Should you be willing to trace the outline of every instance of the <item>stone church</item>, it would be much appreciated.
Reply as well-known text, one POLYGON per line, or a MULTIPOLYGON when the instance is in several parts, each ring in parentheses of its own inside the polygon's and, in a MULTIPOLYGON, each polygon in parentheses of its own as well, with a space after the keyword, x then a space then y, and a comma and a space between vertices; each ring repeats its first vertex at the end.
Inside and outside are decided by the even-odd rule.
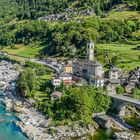
POLYGON ((98 87, 104 85, 103 75, 104 71, 103 73, 103 68, 101 64, 97 61, 94 58, 94 44, 91 40, 88 44, 87 42, 87 58, 85 59, 80 59, 78 58, 74 60, 73 65, 73 74, 80 77, 84 78, 91 84, 93 84, 98 87))

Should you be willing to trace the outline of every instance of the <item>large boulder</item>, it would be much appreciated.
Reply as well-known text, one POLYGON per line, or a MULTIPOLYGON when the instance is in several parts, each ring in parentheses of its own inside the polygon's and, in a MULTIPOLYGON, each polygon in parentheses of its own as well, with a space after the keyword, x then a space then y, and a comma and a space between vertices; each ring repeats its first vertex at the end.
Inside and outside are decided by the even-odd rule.
POLYGON ((134 134, 127 131, 122 131, 124 132, 115 132, 113 138, 114 136, 115 140, 134 140, 135 139, 135 135, 134 134))
POLYGON ((5 99, 4 98, 3 103, 5 106, 7 111, 9 111, 13 110, 13 108, 14 102, 10 99, 5 99))

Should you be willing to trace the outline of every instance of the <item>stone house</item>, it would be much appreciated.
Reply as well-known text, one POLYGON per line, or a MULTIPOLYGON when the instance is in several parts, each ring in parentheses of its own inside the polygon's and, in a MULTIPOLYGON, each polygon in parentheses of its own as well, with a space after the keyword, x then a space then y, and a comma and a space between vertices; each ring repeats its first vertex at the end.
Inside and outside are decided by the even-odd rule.
POLYGON ((129 73, 128 78, 128 83, 132 83, 130 84, 135 88, 140 88, 140 67, 138 67, 136 68, 129 73))
POLYGON ((111 66, 109 70, 109 79, 119 79, 120 76, 122 76, 122 74, 121 70, 120 70, 117 68, 113 66, 111 66))
POLYGON ((52 85, 56 86, 60 86, 60 85, 62 81, 62 80, 58 78, 60 77, 55 77, 52 81, 52 85))
POLYGON ((131 83, 127 83, 123 85, 125 89, 126 93, 131 93, 133 88, 134 88, 132 84, 131 83))
POLYGON ((91 40, 91 42, 87 44, 87 59, 80 59, 78 58, 73 61, 73 74, 80 77, 84 78, 89 82, 91 82, 91 84, 99 85, 103 85, 101 84, 96 84, 98 83, 102 83, 103 77, 103 73, 104 73, 102 65, 97 61, 94 60, 94 44, 91 40))
POLYGON ((126 85, 124 84, 128 83, 128 76, 126 75, 122 75, 119 77, 120 83, 120 85, 126 85))
POLYGON ((116 92, 116 87, 115 89, 116 85, 119 85, 120 84, 120 80, 118 79, 109 79, 105 81, 104 85, 108 93, 110 93, 115 94, 116 92))
POLYGON ((73 83, 72 79, 72 75, 71 75, 67 73, 63 72, 59 75, 56 75, 54 79, 52 80, 52 84, 55 86, 60 86, 63 81, 65 85, 70 85, 73 83))
POLYGON ((132 84, 134 88, 135 87, 138 85, 138 80, 137 76, 133 73, 131 74, 130 74, 128 78, 128 82, 132 84))
POLYGON ((128 75, 126 76, 127 75, 123 75, 119 77, 120 81, 120 83, 125 89, 127 93, 131 93, 132 89, 135 88, 140 88, 140 67, 135 68, 134 70, 130 71, 128 75))

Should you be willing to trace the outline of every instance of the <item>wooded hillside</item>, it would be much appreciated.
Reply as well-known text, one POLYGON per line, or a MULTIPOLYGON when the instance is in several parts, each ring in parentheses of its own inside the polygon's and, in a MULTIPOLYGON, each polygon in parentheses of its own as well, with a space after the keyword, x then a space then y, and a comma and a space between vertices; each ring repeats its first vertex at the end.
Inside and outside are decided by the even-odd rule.
MULTIPOLYGON (((77 0, 11 0, 0 0, 0 25, 0 44, 1 48, 8 46, 14 49, 16 44, 22 44, 27 45, 34 44, 40 47, 43 45, 42 50, 38 52, 39 56, 47 57, 49 55, 61 56, 68 57, 66 56, 75 57, 81 57, 85 56, 85 51, 86 43, 91 39, 97 44, 118 43, 131 45, 135 45, 139 44, 140 36, 140 16, 139 12, 140 8, 140 0, 77 0), (40 21, 36 19, 39 17, 49 15, 49 14, 64 13, 66 9, 73 9, 75 8, 79 10, 88 9, 93 8, 96 14, 89 16, 85 17, 81 17, 80 22, 76 20, 72 20, 67 22, 61 21, 40 21)), ((99 54, 103 53, 101 48, 96 50, 96 54, 100 55, 99 54)), ((140 58, 137 56, 136 61, 140 58)), ((40 50, 39 48, 35 50, 40 50)))
POLYGON ((65 12, 66 9, 78 8, 79 10, 83 9, 87 9, 93 8, 96 14, 99 15, 100 15, 106 11, 107 11, 113 7, 115 5, 123 3, 130 5, 131 5, 131 9, 135 10, 139 10, 140 6, 140 1, 138 0, 0 0, 0 8, 1 12, 0 17, 6 18, 7 17, 17 17, 20 19, 35 19, 38 17, 44 16, 49 14, 53 14, 63 12, 65 12))

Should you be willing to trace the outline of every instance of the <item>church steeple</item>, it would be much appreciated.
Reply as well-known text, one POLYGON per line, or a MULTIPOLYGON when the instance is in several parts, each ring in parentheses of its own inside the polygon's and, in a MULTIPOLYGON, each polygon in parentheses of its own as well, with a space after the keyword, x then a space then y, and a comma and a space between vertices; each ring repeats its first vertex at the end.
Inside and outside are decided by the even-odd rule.
POLYGON ((94 44, 92 40, 89 41, 91 42, 87 43, 87 58, 88 60, 93 61, 94 57, 94 44))

